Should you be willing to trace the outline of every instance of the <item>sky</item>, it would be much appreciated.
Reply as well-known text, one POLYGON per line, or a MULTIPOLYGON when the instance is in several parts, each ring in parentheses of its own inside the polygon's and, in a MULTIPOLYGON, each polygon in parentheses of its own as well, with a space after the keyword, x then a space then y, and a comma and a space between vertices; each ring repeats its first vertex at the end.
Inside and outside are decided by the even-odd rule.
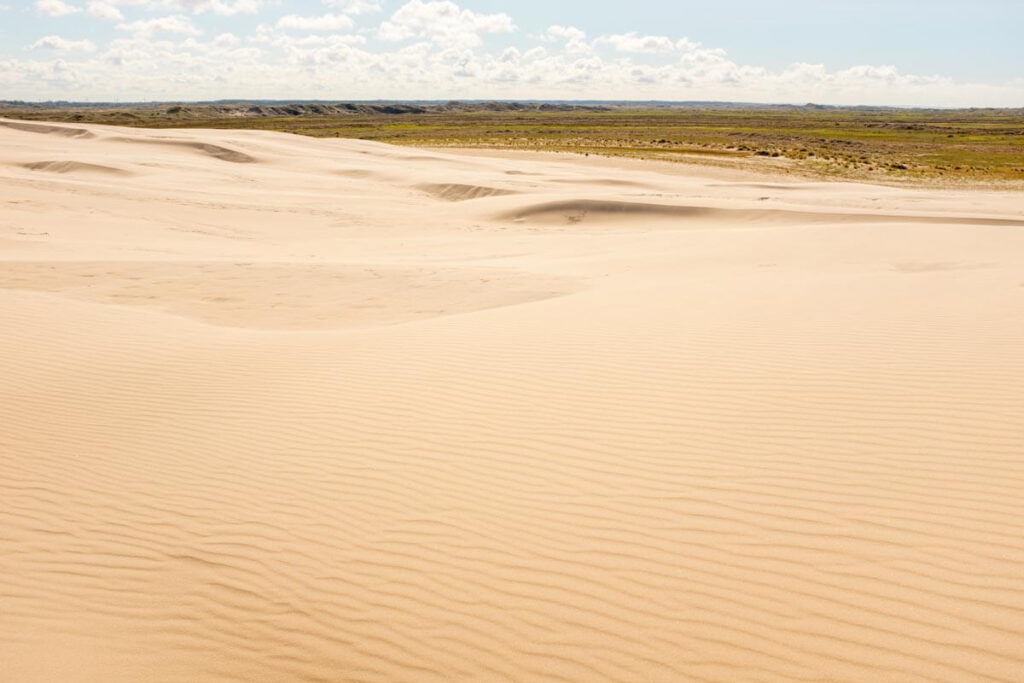
POLYGON ((0 0, 0 100, 145 101, 188 101, 222 99, 412 100, 504 99, 721 101, 963 107, 970 106, 1024 107, 1024 0, 597 0, 121 0, 0 0))

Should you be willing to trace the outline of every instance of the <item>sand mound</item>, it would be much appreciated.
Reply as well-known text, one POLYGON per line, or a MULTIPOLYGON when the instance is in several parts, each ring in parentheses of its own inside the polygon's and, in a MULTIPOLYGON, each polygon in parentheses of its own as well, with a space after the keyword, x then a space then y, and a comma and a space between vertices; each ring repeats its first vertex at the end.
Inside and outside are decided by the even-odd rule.
POLYGON ((135 144, 154 145, 182 148, 197 151, 214 158, 234 163, 252 163, 258 160, 247 154, 220 145, 202 142, 158 139, 153 138, 113 137, 111 141, 135 144))
POLYGON ((550 182, 562 184, 616 188, 631 188, 647 190, 657 189, 650 184, 627 180, 607 178, 561 178, 559 179, 551 179, 550 182))
POLYGON ((383 181, 388 179, 388 176, 369 169, 341 169, 333 171, 335 174, 343 177, 355 179, 361 179, 378 180, 383 181))
POLYGON ((716 188, 742 188, 772 190, 779 190, 783 191, 800 189, 806 185, 770 183, 709 183, 707 187, 716 188))
POLYGON ((1024 670, 1024 402, 1024 205, 1019 195, 814 184, 767 205, 736 183, 761 183, 762 177, 686 165, 541 155, 435 153, 420 161, 388 145, 243 131, 93 129, 71 156, 81 163, 153 169, 134 175, 27 173, 18 163, 68 157, 68 138, 0 125, 0 679, 20 682, 168 681, 1019 681, 1024 670), (520 194, 452 204, 409 188, 455 178, 470 188, 508 188, 520 194), (636 203, 633 183, 665 189, 657 203, 636 203), (263 162, 221 164, 221 149, 263 162))
POLYGON ((910 220, 920 224, 941 225, 947 224, 1024 227, 1024 219, 1007 219, 970 216, 916 216, 870 213, 859 211, 837 212, 723 208, 694 205, 681 205, 581 199, 575 199, 526 205, 496 214, 495 219, 540 224, 569 225, 584 223, 611 223, 642 225, 655 221, 667 221, 678 225, 715 223, 719 225, 742 227, 752 224, 782 224, 786 225, 855 223, 868 224, 904 222, 910 220))
POLYGON ((18 164, 30 170, 64 174, 89 174, 119 176, 129 176, 133 174, 129 171, 111 166, 66 160, 67 161, 42 161, 18 164))
POLYGON ((0 121, 0 125, 12 129, 25 132, 75 138, 89 139, 95 137, 93 133, 83 128, 77 128, 43 124, 36 124, 13 121, 0 121))
POLYGON ((228 263, 20 262, 7 264, 0 274, 0 288, 51 293, 99 303, 143 306, 221 326, 272 329, 333 329, 345 327, 400 323, 524 303, 557 296, 569 291, 568 283, 557 279, 469 269, 423 269, 365 266, 347 267, 337 265, 228 263))
MULTIPOLYGON (((700 226, 712 224, 717 226, 742 227, 754 224, 800 224, 858 220, 857 214, 846 214, 776 210, 757 210, 724 208, 695 205, 682 205, 603 200, 573 199, 530 204, 500 212, 495 219, 546 225, 610 224, 641 227, 653 223, 664 223, 680 226, 700 226)), ((880 220, 880 216, 866 216, 868 222, 880 220)))
POLYGON ((459 202, 488 197, 512 195, 516 194, 514 191, 485 186, 449 183, 426 183, 417 185, 416 188, 429 195, 446 201, 459 202))
POLYGON ((573 199, 561 201, 551 201, 528 205, 499 213, 495 218, 502 220, 527 221, 540 224, 577 224, 585 222, 606 221, 623 222, 632 219, 667 219, 672 220, 710 218, 722 215, 722 211, 710 207, 669 205, 620 201, 573 199))

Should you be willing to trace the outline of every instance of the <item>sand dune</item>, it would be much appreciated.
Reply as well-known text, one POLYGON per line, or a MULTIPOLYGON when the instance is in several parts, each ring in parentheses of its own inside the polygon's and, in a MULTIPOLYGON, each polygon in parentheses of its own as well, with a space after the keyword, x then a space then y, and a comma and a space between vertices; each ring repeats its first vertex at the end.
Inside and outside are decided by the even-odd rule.
POLYGON ((638 202, 579 199, 564 201, 546 202, 521 207, 498 214, 497 218, 519 221, 530 220, 537 223, 578 223, 603 220, 622 224, 624 219, 633 218, 648 223, 658 220, 667 220, 676 226, 685 227, 688 221, 705 227, 710 221, 721 227, 740 227, 754 223, 772 223, 789 225, 812 224, 875 223, 896 223, 909 221, 926 225, 947 224, 989 226, 1024 227, 1024 220, 969 216, 896 215, 879 213, 800 211, 768 209, 738 209, 690 205, 643 203, 638 202))
POLYGON ((163 139, 152 137, 111 137, 107 139, 112 142, 147 145, 154 145, 174 147, 191 150, 225 161, 236 163, 250 163, 256 161, 253 157, 233 149, 219 145, 202 142, 185 140, 163 139))
POLYGON ((0 276, 0 290, 19 290, 59 294, 77 299, 112 304, 146 306, 219 325, 276 329, 316 329, 402 322, 523 303, 559 295, 571 285, 554 277, 541 278, 505 271, 462 268, 406 268, 361 266, 349 267, 317 264, 144 262, 8 262, 0 276))
POLYGON ((70 127, 54 125, 28 123, 16 121, 2 120, 0 125, 18 131, 75 138, 90 138, 94 136, 90 131, 82 127, 70 127))
POLYGON ((448 201, 465 201, 487 197, 516 194, 514 191, 491 187, 456 183, 426 183, 415 186, 420 190, 434 197, 448 201))
POLYGON ((523 681, 1019 681, 1024 670, 1024 315, 1024 203, 1018 194, 795 183, 696 167, 522 154, 416 152, 361 141, 319 140, 253 131, 139 131, 94 126, 71 128, 1 121, 0 130, 0 454, 0 679, 15 681, 523 681), (96 165, 131 175, 85 172, 96 165))
POLYGON ((24 168, 31 170, 65 174, 90 174, 113 175, 130 175, 130 172, 119 168, 97 164, 86 163, 70 160, 62 161, 39 161, 20 164, 24 168))

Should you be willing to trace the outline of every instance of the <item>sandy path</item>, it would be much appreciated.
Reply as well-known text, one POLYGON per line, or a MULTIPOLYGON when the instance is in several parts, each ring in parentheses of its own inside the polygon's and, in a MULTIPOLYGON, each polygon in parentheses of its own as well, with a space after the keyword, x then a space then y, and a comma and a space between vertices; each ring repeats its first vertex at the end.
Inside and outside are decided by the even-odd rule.
POLYGON ((16 681, 432 681, 464 680, 667 681, 1020 681, 1024 655, 1024 199, 1012 193, 918 191, 847 184, 789 184, 719 171, 567 158, 445 153, 245 131, 154 131, 0 123, 0 679, 16 681))

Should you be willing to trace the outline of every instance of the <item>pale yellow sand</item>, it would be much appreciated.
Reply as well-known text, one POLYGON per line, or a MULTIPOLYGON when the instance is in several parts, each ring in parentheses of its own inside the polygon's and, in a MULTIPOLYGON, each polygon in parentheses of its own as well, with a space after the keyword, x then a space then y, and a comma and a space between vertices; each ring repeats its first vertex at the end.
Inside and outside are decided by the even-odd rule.
POLYGON ((568 157, 441 153, 258 132, 125 130, 0 123, 0 681, 1022 681, 1024 668, 1024 201, 1020 194, 789 183, 702 169, 568 157))

